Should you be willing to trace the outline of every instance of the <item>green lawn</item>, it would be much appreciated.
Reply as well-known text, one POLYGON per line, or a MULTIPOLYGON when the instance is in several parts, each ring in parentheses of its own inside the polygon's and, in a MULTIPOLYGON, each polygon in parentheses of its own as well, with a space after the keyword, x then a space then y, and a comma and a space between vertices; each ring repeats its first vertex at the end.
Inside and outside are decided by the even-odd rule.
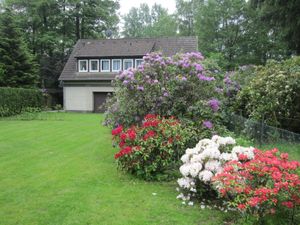
POLYGON ((117 170, 113 155, 116 150, 112 148, 110 130, 101 125, 102 116, 95 114, 50 113, 41 115, 38 120, 16 120, 12 119, 0 121, 0 225, 16 225, 55 224, 59 225, 66 224, 74 225, 79 224, 89 225, 96 224, 173 224, 222 224, 227 215, 208 209, 202 210, 197 207, 184 206, 177 200, 176 183, 151 183, 138 180, 117 170))

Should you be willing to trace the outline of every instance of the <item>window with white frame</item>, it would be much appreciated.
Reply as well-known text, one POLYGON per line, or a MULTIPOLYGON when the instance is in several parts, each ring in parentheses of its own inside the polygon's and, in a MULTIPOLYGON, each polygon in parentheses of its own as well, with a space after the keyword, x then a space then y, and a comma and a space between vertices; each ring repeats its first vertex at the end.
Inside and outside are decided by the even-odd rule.
POLYGON ((101 62, 101 72, 110 72, 110 60, 108 59, 102 59, 101 62))
POLYGON ((121 70, 122 60, 120 59, 112 59, 112 72, 119 72, 121 70))
POLYGON ((139 66, 143 63, 143 59, 135 59, 135 68, 139 68, 137 67, 139 66))
POLYGON ((99 72, 99 60, 95 59, 91 59, 89 62, 90 68, 90 72, 99 72))
POLYGON ((78 71, 81 72, 88 72, 88 60, 78 60, 78 71))
POLYGON ((124 59, 123 62, 123 69, 125 70, 133 67, 133 59, 124 59))

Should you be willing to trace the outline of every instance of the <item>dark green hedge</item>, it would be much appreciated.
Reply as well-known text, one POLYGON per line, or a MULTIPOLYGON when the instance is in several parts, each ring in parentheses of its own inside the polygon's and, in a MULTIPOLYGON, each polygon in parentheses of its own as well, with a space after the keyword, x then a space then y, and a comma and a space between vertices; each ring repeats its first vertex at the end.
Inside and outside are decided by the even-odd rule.
POLYGON ((29 108, 42 108, 43 106, 44 101, 42 93, 39 90, 33 89, 14 88, 0 87, 0 117, 12 116, 13 115, 19 114, 25 111, 29 108))

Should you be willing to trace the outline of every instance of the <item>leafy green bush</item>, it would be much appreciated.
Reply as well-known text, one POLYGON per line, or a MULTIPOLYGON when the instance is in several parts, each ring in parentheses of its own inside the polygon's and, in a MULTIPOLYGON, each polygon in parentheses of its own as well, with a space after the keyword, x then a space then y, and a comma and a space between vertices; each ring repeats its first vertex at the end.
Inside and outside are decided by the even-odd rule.
POLYGON ((295 57, 288 60, 280 62, 274 61, 270 61, 264 66, 257 67, 254 72, 254 78, 247 84, 244 87, 237 95, 234 108, 236 112, 241 113, 245 116, 259 120, 264 119, 268 124, 291 130, 296 132, 300 132, 300 57, 295 57))
POLYGON ((162 118, 152 114, 147 114, 141 126, 134 126, 126 130, 120 125, 112 131, 114 139, 120 148, 119 152, 115 154, 115 159, 117 159, 119 165, 122 169, 147 180, 154 180, 167 178, 169 174, 165 171, 172 171, 172 169, 176 167, 180 157, 183 153, 186 145, 192 132, 186 128, 183 128, 178 120, 172 117, 170 118, 162 118))
POLYGON ((213 70, 210 70, 212 66, 208 63, 210 68, 206 69, 203 63, 203 56, 199 53, 193 53, 179 54, 172 57, 164 57, 159 53, 152 53, 144 56, 144 63, 136 69, 125 70, 117 76, 115 81, 116 91, 106 104, 106 124, 114 127, 121 123, 125 128, 135 124, 140 124, 144 116, 150 113, 165 116, 174 116, 180 119, 183 125, 193 128, 197 135, 195 141, 202 137, 206 137, 219 130, 221 126, 221 119, 219 111, 220 105, 218 98, 218 94, 215 89, 216 84, 213 70))
POLYGON ((26 111, 32 111, 33 108, 42 108, 43 104, 43 97, 42 93, 38 90, 34 89, 10 88, 4 87, 0 87, 0 117, 12 116, 13 115, 19 114, 26 111))

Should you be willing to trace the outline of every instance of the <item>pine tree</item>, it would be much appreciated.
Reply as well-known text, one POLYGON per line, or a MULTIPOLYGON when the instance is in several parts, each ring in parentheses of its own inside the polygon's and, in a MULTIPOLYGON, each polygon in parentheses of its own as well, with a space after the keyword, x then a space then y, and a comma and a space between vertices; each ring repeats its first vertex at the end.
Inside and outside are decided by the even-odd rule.
POLYGON ((19 87, 33 87, 37 85, 38 81, 38 69, 37 65, 34 61, 34 58, 27 48, 21 33, 18 29, 14 20, 14 15, 9 9, 5 9, 0 15, 0 66, 1 70, 0 75, 0 86, 19 87))

